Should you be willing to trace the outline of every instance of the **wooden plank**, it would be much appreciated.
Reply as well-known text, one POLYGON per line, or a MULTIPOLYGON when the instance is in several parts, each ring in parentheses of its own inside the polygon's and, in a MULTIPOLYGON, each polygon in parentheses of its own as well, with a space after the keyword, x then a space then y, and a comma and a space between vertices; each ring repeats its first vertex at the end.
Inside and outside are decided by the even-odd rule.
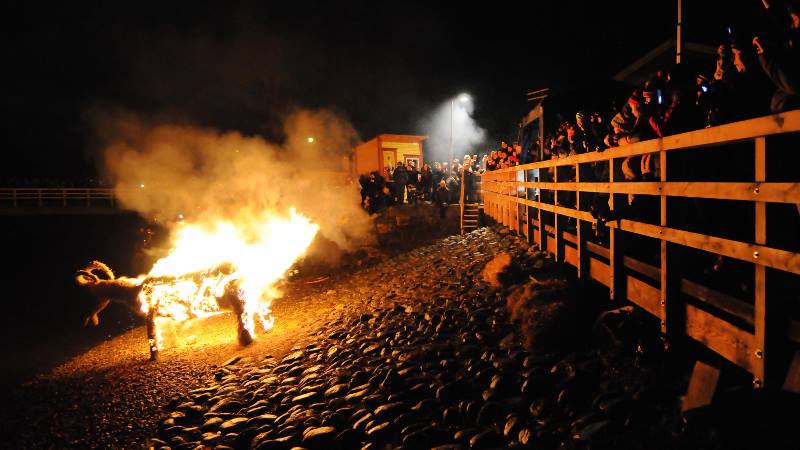
POLYGON ((753 263, 793 273, 800 274, 800 254, 755 244, 745 243, 717 237, 709 236, 697 233, 622 219, 619 223, 615 222, 606 223, 611 229, 618 228, 626 231, 657 239, 662 238, 670 242, 753 263))
POLYGON ((574 267, 578 268, 579 257, 578 250, 571 246, 565 245, 563 249, 564 261, 574 267))
POLYGON ((753 347, 753 335, 719 318, 692 305, 686 304, 686 334, 735 364, 752 373, 753 369, 751 354, 753 347))
MULTIPOLYGON (((577 246, 577 238, 575 234, 564 231, 562 231, 562 237, 565 239, 563 240, 570 243, 574 246, 577 246)), ((549 225, 545 225, 545 231, 550 234, 555 235, 555 228, 549 225)))
POLYGON ((625 256, 623 260, 624 266, 629 269, 658 283, 660 279, 660 270, 658 267, 642 262, 631 257, 625 256))
POLYGON ((596 221, 589 212, 583 211, 578 211, 574 209, 541 202, 530 201, 522 198, 518 198, 512 199, 518 203, 526 204, 540 208, 545 211, 550 212, 591 222, 596 221))
POLYGON ((587 249, 594 254, 602 257, 608 260, 609 256, 609 252, 607 248, 593 242, 587 242, 587 249))
POLYGON ((683 412, 711 404, 719 380, 720 370, 717 368, 697 360, 692 373, 686 395, 682 400, 681 411, 683 412))
POLYGON ((800 132, 800 110, 791 111, 688 132, 674 135, 659 139, 655 139, 608 149, 603 152, 590 152, 553 160, 544 161, 503 169, 497 169, 500 173, 512 170, 529 170, 607 160, 650 153, 660 149, 667 151, 690 149, 739 142, 749 140, 757 136, 769 136, 777 134, 800 132))
MULTIPOLYGON (((654 195, 663 195, 678 197, 700 198, 749 201, 759 201, 781 203, 800 203, 800 183, 794 182, 688 182, 663 181, 665 182, 619 182, 613 183, 587 182, 569 182, 557 183, 559 190, 567 191, 627 194, 654 195)), ((552 190, 556 188, 556 183, 550 182, 516 182, 517 185, 527 188, 537 188, 547 190, 552 190)))
POLYGON ((626 295, 628 300, 637 305, 656 317, 663 317, 660 306, 660 294, 659 289, 644 282, 628 274, 626 282, 626 295))
POLYGON ((606 286, 610 288, 611 286, 610 269, 609 265, 595 258, 591 258, 590 261, 589 267, 591 278, 606 286))
POLYGON ((753 306, 743 301, 736 298, 694 282, 687 279, 681 279, 680 284, 680 289, 682 293, 699 300, 739 319, 747 326, 753 326, 753 306))

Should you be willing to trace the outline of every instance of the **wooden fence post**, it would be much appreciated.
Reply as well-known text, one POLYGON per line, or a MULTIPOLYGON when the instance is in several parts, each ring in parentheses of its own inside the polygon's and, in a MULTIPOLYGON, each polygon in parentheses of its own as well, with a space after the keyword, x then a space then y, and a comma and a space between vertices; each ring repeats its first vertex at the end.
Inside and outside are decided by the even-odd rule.
MULTIPOLYGON (((563 251, 562 230, 560 225, 559 214, 555 211, 553 212, 554 220, 554 237, 555 247, 553 251, 555 261, 559 262, 563 262, 563 251)), ((559 202, 558 199, 559 195, 558 185, 559 179, 558 174, 559 170, 557 166, 554 172, 554 181, 556 188, 554 192, 554 204, 557 208, 559 202)))
MULTIPOLYGON (((668 256, 669 244, 663 237, 660 240, 660 305, 659 309, 660 313, 660 328, 662 335, 667 333, 673 328, 673 315, 671 309, 672 305, 668 304, 671 293, 670 288, 669 254, 668 256)), ((667 180, 667 153, 662 148, 659 152, 659 178, 662 184, 660 190, 660 225, 665 228, 668 224, 667 211, 667 205, 668 199, 663 187, 667 180)))
MULTIPOLYGON (((547 246, 546 243, 546 239, 547 235, 545 230, 544 221, 544 215, 541 207, 543 200, 543 193, 540 187, 537 199, 537 217, 539 229, 537 230, 539 242, 539 251, 545 251, 547 246)), ((541 182, 543 172, 540 168, 539 175, 537 181, 541 182)))
MULTIPOLYGON (((767 315, 771 315, 766 304, 766 267, 760 264, 758 260, 758 252, 754 252, 753 257, 755 265, 754 300, 754 347, 753 362, 754 374, 753 385, 758 388, 763 386, 767 380, 767 368, 766 364, 768 353, 772 348, 768 334, 772 333, 772 329, 766 329, 767 315)), ((766 182, 766 163, 765 159, 766 147, 765 136, 755 138, 755 189, 757 193, 759 184, 766 182)), ((755 243, 763 246, 766 242, 766 203, 758 200, 755 204, 755 243)), ((774 319, 770 325, 775 326, 774 319)))
MULTIPOLYGON (((609 227, 609 264, 610 268, 609 272, 610 298, 616 301, 624 300, 626 296, 624 289, 624 272, 623 257, 624 257, 621 237, 622 231, 618 228, 613 228, 609 227)), ((615 181, 615 177, 614 158, 609 158, 609 180, 612 186, 615 181)), ((616 210, 615 194, 612 191, 609 195, 609 204, 612 211, 616 210)))
MULTIPOLYGON (((589 262, 589 257, 586 246, 586 242, 589 235, 589 223, 578 218, 576 219, 577 257, 577 262, 576 266, 578 277, 586 281, 590 279, 589 262)), ((575 191, 576 211, 581 211, 581 192, 579 189, 575 191)), ((580 168, 580 164, 576 164, 576 182, 581 183, 580 168)))

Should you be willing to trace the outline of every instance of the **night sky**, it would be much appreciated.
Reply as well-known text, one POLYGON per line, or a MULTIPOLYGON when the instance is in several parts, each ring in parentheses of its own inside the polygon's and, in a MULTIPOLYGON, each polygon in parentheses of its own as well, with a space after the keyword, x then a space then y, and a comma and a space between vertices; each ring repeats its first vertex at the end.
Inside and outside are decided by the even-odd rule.
MULTIPOLYGON (((557 92, 605 80, 660 43, 675 36, 676 1, 562 2, 486 2, 479 6, 467 6, 466 2, 415 4, 408 2, 66 2, 6 1, 3 15, 5 78, 2 175, 70 176, 92 172, 92 134, 86 117, 119 109, 161 120, 261 135, 277 141, 281 138, 280 118, 295 107, 332 108, 347 117, 366 140, 378 133, 415 133, 421 116, 463 90, 475 98, 475 117, 493 141, 510 135, 526 108, 525 92, 546 86, 557 92)), ((738 13, 759 3, 755 1, 735 2, 684 0, 686 39, 715 45, 722 39, 724 26, 738 13)))

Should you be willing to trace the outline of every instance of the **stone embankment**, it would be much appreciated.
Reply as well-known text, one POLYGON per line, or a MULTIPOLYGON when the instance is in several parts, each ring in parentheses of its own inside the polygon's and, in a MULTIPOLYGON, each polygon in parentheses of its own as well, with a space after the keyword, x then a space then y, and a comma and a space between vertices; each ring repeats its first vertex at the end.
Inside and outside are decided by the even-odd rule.
MULTIPOLYGON (((645 434, 658 441, 669 438, 676 396, 665 386, 654 386, 659 376, 644 369, 631 373, 642 353, 641 343, 627 347, 575 346, 579 339, 566 313, 575 310, 568 298, 567 283, 548 258, 508 234, 482 229, 462 237, 452 237, 360 273, 351 280, 365 297, 367 309, 336 315, 313 332, 308 343, 279 358, 263 355, 230 361, 216 372, 215 381, 172 403, 150 444, 154 447, 188 448, 323 449, 362 449, 557 448, 561 446, 617 447, 638 442, 645 434)), ((617 336, 631 313, 626 309, 607 315, 598 332, 598 340, 631 339, 617 336)))

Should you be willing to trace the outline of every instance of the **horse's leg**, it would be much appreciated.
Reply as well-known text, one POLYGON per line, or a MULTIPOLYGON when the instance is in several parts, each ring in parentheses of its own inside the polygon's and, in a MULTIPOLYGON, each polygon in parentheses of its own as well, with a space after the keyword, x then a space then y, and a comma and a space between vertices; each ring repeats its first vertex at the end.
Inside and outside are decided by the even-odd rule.
POLYGON ((251 318, 245 316, 244 300, 239 297, 238 292, 235 285, 232 284, 227 286, 224 295, 216 300, 221 308, 222 309, 228 309, 232 310, 236 317, 237 321, 237 333, 238 341, 242 346, 246 346, 252 343, 253 339, 252 335, 248 329, 247 330, 246 321, 251 318))
POLYGON ((251 333, 247 328, 245 322, 247 318, 245 317, 244 304, 243 300, 239 299, 238 295, 231 299, 231 304, 232 304, 234 313, 237 319, 237 334, 240 345, 246 346, 252 343, 253 339, 251 333))
POLYGON ((155 320, 156 316, 155 312, 155 308, 151 307, 147 315, 146 321, 146 325, 149 349, 150 349, 150 360, 155 362, 158 358, 159 345, 158 340, 155 320))

